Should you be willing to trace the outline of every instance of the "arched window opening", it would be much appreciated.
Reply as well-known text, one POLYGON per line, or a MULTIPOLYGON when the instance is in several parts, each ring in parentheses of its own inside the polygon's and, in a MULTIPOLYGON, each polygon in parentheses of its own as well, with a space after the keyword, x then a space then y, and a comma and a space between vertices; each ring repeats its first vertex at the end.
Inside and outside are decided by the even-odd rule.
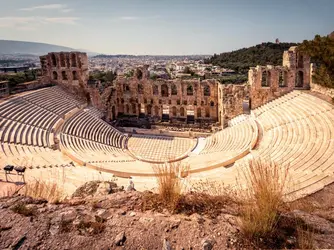
POLYGON ((60 55, 60 61, 61 67, 66 67, 65 64, 65 56, 62 52, 60 55))
POLYGON ((214 102, 212 100, 210 103, 211 108, 212 107, 214 107, 214 102))
POLYGON ((192 85, 188 85, 187 88, 187 94, 188 96, 192 96, 193 94, 193 86, 192 85))
POLYGON ((55 54, 52 54, 51 56, 52 62, 52 66, 55 67, 57 66, 56 58, 55 54))
POLYGON ((196 99, 193 103, 194 106, 197 106, 197 102, 196 99))
POLYGON ((161 115, 159 113, 159 107, 157 106, 155 106, 155 115, 157 116, 161 115))
POLYGON ((147 99, 145 97, 144 99, 144 104, 148 103, 147 102, 147 99))
POLYGON ((204 87, 204 96, 210 96, 210 86, 206 85, 204 87))
POLYGON ((65 71, 62 71, 62 78, 63 80, 67 80, 67 75, 65 71))
POLYGON ((303 87, 303 73, 302 71, 298 71, 297 73, 296 80, 296 87, 303 87))
POLYGON ((270 71, 263 71, 262 74, 261 86, 264 87, 270 87, 270 80, 271 76, 270 71))
POLYGON ((76 56, 75 54, 71 54, 71 61, 72 67, 77 67, 76 56))
POLYGON ((201 117, 201 108, 198 108, 197 111, 197 117, 201 117))
POLYGON ((171 89, 171 94, 173 95, 177 95, 177 88, 175 84, 172 84, 171 89))
POLYGON ((161 87, 161 96, 164 97, 168 97, 168 86, 165 84, 164 83, 161 87))
POLYGON ((159 90, 157 85, 153 85, 153 95, 158 95, 159 94, 159 90))
POLYGON ((138 69, 136 75, 138 80, 141 80, 143 78, 143 74, 142 71, 138 69))
POLYGON ((287 73, 286 71, 282 71, 280 72, 279 73, 279 87, 286 87, 287 85, 287 73))
POLYGON ((180 109, 180 116, 185 116, 185 110, 182 106, 180 109))
POLYGON ((129 105, 127 103, 125 106, 125 113, 128 114, 129 114, 129 105))
POLYGON ((132 113, 135 114, 136 114, 136 104, 134 103, 132 103, 132 113))
POLYGON ((58 75, 56 71, 54 71, 53 74, 53 80, 58 80, 58 75))
POLYGON ((151 116, 152 112, 152 106, 151 105, 147 105, 147 115, 151 116))
POLYGON ((172 107, 172 114, 174 117, 177 116, 177 109, 174 105, 174 107, 172 107))
POLYGON ((75 71, 72 72, 73 76, 73 80, 78 80, 77 72, 75 71))
POLYGON ((206 108, 205 111, 205 115, 208 119, 210 116, 210 112, 209 108, 206 108))

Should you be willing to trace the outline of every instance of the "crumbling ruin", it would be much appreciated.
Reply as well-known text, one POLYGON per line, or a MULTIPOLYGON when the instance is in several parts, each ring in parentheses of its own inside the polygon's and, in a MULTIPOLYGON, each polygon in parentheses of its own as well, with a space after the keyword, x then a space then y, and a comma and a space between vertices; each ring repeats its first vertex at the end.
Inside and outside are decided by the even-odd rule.
POLYGON ((148 69, 148 65, 136 68, 132 76, 119 75, 112 85, 102 89, 93 81, 88 81, 88 62, 86 53, 74 52, 51 53, 41 57, 41 63, 44 80, 59 84, 75 92, 80 96, 87 99, 87 102, 104 112, 106 120, 110 121, 122 116, 148 117, 152 120, 168 122, 172 124, 188 123, 221 124, 224 128, 230 119, 242 114, 249 114, 251 110, 279 97, 295 89, 310 89, 310 58, 299 54, 296 47, 292 47, 283 53, 283 66, 258 66, 250 68, 248 76, 248 83, 243 85, 221 84, 215 80, 201 80, 197 79, 187 80, 177 79, 173 80, 151 79, 148 69))

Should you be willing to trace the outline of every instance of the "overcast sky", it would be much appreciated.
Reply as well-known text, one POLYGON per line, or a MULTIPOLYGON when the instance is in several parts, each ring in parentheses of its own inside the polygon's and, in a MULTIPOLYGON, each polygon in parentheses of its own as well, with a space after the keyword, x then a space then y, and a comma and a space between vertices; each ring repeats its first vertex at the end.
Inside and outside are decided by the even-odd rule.
POLYGON ((225 0, 80 0, 0 0, 0 39, 42 42, 72 47, 76 49, 86 49, 95 52, 113 54, 211 54, 229 51, 257 44, 262 42, 273 41, 278 37, 280 41, 299 42, 305 39, 312 39, 315 34, 326 35, 334 30, 334 0, 225 0))

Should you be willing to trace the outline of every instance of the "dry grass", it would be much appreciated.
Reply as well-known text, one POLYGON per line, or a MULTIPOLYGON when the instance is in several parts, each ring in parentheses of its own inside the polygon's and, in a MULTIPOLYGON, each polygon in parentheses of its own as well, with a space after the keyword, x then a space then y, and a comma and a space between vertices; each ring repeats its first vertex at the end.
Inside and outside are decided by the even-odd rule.
POLYGON ((299 226, 297 226, 297 248, 300 249, 315 249, 314 244, 314 230, 308 227, 304 228, 299 226))
POLYGON ((177 163, 167 163, 159 165, 153 165, 153 169, 155 174, 158 186, 158 190, 160 201, 169 209, 174 210, 179 200, 184 186, 183 185, 182 177, 187 176, 189 169, 189 165, 183 165, 179 162, 177 163))
POLYGON ((59 187, 56 183, 45 182, 37 180, 34 182, 32 182, 25 185, 22 191, 25 196, 29 196, 35 198, 41 199, 45 199, 50 202, 55 203, 62 201, 65 197, 63 189, 59 187))
POLYGON ((245 170, 244 175, 248 189, 243 190, 240 197, 243 199, 244 203, 242 207, 242 230, 245 236, 249 239, 254 240, 265 237, 272 233, 278 221, 279 215, 279 211, 283 204, 284 193, 287 185, 288 173, 288 168, 283 168, 274 162, 261 160, 262 159, 257 159, 249 161, 249 167, 245 170))

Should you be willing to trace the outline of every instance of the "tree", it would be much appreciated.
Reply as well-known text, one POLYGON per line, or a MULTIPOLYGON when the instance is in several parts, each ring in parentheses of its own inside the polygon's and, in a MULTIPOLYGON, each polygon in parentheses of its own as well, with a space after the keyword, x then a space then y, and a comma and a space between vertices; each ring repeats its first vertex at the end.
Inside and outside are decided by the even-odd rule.
POLYGON ((298 51, 307 55, 311 57, 311 60, 316 66, 313 78, 316 83, 323 86, 327 87, 334 88, 334 40, 331 36, 327 36, 321 37, 320 35, 316 35, 314 39, 310 41, 304 40, 302 44, 297 48, 298 51))

